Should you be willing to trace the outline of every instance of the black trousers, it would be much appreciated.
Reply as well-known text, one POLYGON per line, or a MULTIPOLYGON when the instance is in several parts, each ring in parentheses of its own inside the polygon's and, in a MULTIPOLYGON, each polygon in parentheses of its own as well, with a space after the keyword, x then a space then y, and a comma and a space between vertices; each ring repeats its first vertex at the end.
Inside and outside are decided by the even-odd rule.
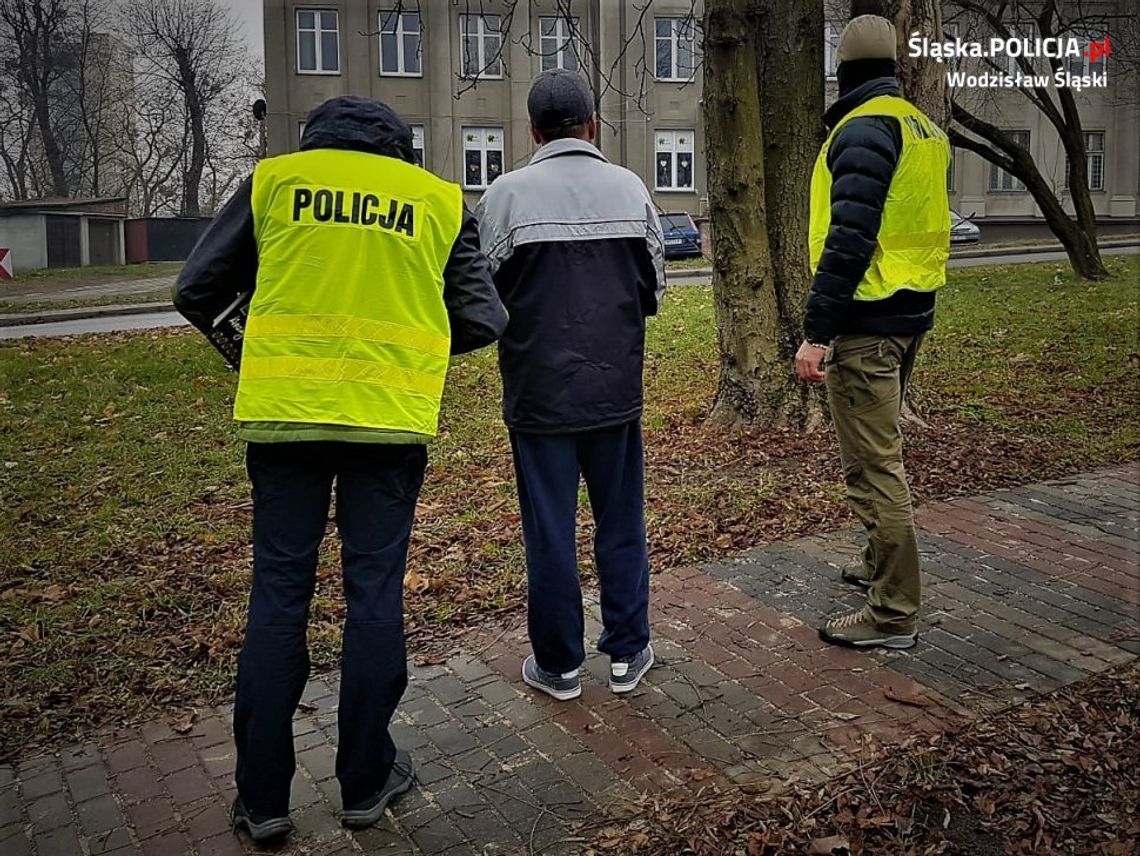
POLYGON ((308 611, 314 589, 319 546, 325 533, 334 479, 336 487, 336 523, 340 535, 347 614, 343 635, 336 771, 345 805, 360 802, 379 790, 389 774, 396 750, 387 728, 408 682, 401 597, 409 538, 426 464, 426 446, 321 442, 248 444, 247 467, 253 488, 253 580, 245 639, 239 661, 234 726, 237 753, 236 780, 239 794, 249 811, 279 817, 288 812, 291 780, 295 771, 292 719, 309 675, 310 663, 306 642, 308 611))

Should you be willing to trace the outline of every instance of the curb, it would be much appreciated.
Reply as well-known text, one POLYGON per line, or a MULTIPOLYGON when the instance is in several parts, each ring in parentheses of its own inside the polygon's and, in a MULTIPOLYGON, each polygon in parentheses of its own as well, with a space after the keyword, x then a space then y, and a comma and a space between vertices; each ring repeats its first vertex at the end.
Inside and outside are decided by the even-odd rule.
MULTIPOLYGON (((1063 245, 1055 244, 1004 247, 987 249, 981 247, 974 249, 951 251, 951 259, 992 258, 998 259, 1008 256, 1034 254, 1040 254, 1063 251, 1063 245)), ((671 271, 667 270, 667 278, 671 280, 684 279, 704 278, 712 276, 712 268, 689 268, 671 271)), ((1102 241, 1099 245, 1100 250, 1136 247, 1140 247, 1140 240, 1102 241)))
MULTIPOLYGON (((1002 247, 987 250, 981 247, 951 253, 951 258, 1003 257, 1004 256, 1045 253, 1063 251, 1064 247, 1060 243, 1056 244, 1002 247)), ((1128 240, 1110 240, 1099 242, 1098 246, 1100 250, 1140 246, 1140 240, 1130 239, 1128 240)))
POLYGON ((112 305, 53 310, 38 310, 27 313, 0 314, 0 327, 9 327, 116 316, 125 316, 161 313, 175 310, 171 302, 138 304, 112 305))

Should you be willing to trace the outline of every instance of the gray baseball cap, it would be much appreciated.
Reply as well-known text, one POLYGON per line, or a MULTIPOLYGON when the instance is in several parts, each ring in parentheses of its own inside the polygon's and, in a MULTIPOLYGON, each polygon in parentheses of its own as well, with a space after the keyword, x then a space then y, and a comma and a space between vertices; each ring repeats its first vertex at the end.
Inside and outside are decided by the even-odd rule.
POLYGON ((587 81, 578 73, 564 69, 554 69, 541 73, 533 82, 527 100, 527 108, 532 124, 540 131, 554 131, 586 123, 595 112, 594 96, 587 81))

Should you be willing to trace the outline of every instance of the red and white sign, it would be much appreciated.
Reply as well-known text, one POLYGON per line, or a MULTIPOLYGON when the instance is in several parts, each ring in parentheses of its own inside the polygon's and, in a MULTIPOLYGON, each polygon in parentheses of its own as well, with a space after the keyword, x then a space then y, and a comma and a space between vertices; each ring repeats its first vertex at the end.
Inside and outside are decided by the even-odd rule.
POLYGON ((11 251, 10 248, 0 247, 0 280, 9 281, 13 279, 13 271, 11 251))

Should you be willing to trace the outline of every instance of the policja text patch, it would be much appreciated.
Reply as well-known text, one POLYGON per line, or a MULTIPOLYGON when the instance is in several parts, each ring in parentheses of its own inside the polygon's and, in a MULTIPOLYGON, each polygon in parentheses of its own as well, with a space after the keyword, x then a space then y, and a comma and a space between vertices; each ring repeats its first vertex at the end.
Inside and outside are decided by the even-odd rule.
POLYGON ((376 227, 413 237, 415 233, 415 209, 412 203, 392 199, 385 201, 375 194, 359 191, 334 190, 325 188, 296 187, 293 194, 292 220, 296 223, 334 223, 376 227))

